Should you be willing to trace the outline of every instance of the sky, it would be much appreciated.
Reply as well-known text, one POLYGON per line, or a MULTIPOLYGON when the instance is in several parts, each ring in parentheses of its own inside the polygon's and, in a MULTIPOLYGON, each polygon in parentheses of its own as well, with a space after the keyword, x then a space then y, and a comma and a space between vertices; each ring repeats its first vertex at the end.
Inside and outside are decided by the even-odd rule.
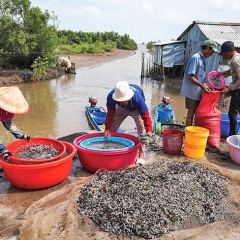
POLYGON ((199 1, 189 0, 104 0, 31 0, 31 7, 38 7, 43 11, 48 10, 51 14, 52 10, 58 16, 59 30, 68 30, 88 32, 116 32, 120 35, 128 34, 134 40, 138 43, 147 43, 151 41, 158 42, 162 42, 177 39, 180 34, 194 21, 217 22, 229 22, 240 23, 240 0, 203 0, 199 1))

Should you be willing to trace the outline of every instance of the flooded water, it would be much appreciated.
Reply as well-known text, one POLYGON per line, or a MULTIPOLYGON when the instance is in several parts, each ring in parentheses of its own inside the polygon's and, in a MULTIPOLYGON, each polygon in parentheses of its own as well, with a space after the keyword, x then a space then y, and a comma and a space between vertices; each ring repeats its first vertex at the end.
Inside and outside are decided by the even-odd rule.
MULTIPOLYGON (((170 104, 174 109, 177 121, 182 121, 186 114, 184 103, 184 98, 179 96, 179 91, 172 89, 166 90, 163 84, 158 81, 149 79, 141 79, 142 52, 147 57, 149 57, 148 53, 144 45, 139 45, 139 50, 133 55, 129 57, 93 67, 78 69, 75 75, 68 74, 56 79, 37 82, 31 82, 18 85, 26 98, 30 106, 29 112, 23 115, 15 115, 14 121, 18 128, 31 136, 36 136, 58 138, 78 132, 88 131, 91 129, 86 119, 85 112, 85 107, 89 105, 88 100, 89 96, 93 96, 98 98, 98 104, 106 108, 106 97, 110 90, 115 86, 116 82, 123 80, 140 85, 144 90, 146 97, 146 102, 153 116, 155 107, 160 103, 163 96, 169 96, 174 102, 170 104)), ((4 127, 0 127, 0 138, 3 143, 7 144, 15 139, 12 135, 8 133, 4 127)), ((127 129, 132 129, 136 126, 131 118, 125 121, 121 127, 127 129)))

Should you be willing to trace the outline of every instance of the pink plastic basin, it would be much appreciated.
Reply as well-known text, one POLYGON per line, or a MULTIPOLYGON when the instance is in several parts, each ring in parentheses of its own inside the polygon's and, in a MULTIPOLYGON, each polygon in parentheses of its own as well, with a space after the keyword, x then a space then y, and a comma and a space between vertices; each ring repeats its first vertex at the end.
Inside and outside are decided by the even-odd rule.
POLYGON ((239 165, 240 165, 240 135, 231 135, 233 136, 229 136, 226 140, 226 141, 229 146, 229 153, 230 157, 232 160, 234 162, 239 165))
POLYGON ((100 169, 105 169, 111 171, 121 169, 134 164, 138 156, 138 152, 141 145, 141 143, 137 141, 137 137, 129 134, 117 132, 112 132, 110 136, 115 136, 125 138, 133 141, 136 144, 132 147, 127 149, 115 151, 107 152, 102 152, 94 151, 80 147, 79 145, 82 140, 90 138, 99 136, 103 136, 103 132, 98 132, 96 133, 91 133, 83 135, 75 139, 73 143, 77 150, 79 160, 83 167, 93 172, 95 172, 100 169))
POLYGON ((219 90, 223 89, 225 86, 225 81, 224 77, 220 72, 212 71, 208 73, 207 78, 208 83, 210 87, 214 89, 219 90), (219 86, 212 85, 214 84, 211 81, 211 77, 214 76, 221 80, 221 85, 219 86))
POLYGON ((75 155, 77 151, 75 147, 71 144, 66 142, 62 142, 66 147, 66 151, 65 156, 58 160, 51 162, 42 164, 26 165, 21 165, 8 163, 2 160, 0 156, 0 163, 2 167, 7 180, 13 185, 20 188, 25 189, 41 189, 50 187, 55 185, 63 181, 69 174, 71 170, 72 166, 72 160, 75 155))

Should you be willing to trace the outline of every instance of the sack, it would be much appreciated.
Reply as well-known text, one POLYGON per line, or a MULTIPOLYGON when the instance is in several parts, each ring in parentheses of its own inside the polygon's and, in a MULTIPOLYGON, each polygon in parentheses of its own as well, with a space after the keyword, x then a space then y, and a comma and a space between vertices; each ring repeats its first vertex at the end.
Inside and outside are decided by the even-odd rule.
POLYGON ((219 91, 211 91, 211 93, 204 93, 204 94, 200 103, 195 112, 195 125, 198 126, 203 127, 209 130, 210 135, 209 136, 207 142, 208 145, 218 148, 220 144, 221 132, 221 112, 217 106, 216 106, 221 96, 221 92, 219 91))

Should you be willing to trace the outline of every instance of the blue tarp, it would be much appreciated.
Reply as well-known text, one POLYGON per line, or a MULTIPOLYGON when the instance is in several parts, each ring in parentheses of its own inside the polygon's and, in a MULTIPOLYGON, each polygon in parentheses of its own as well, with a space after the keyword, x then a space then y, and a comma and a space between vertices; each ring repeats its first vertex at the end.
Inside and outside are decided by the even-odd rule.
POLYGON ((154 63, 154 64, 159 65, 166 67, 172 67, 175 65, 184 65, 184 59, 185 47, 184 43, 174 43, 176 44, 163 45, 155 46, 154 63))
POLYGON ((163 51, 162 64, 164 67, 172 67, 175 65, 184 65, 184 50, 185 52, 184 44, 175 44, 171 45, 167 45, 163 47, 163 51))

